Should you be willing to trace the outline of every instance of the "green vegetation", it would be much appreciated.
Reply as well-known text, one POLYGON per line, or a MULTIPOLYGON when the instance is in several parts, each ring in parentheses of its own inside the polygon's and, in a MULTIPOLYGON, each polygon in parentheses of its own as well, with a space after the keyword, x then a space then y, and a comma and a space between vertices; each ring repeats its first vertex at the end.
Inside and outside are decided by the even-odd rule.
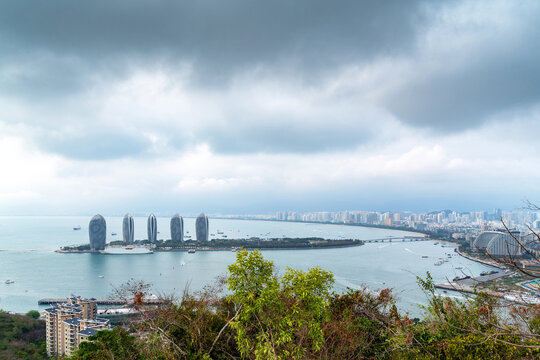
POLYGON ((481 292, 469 299, 462 301, 436 296, 433 281, 429 274, 417 280, 428 300, 423 319, 412 319, 398 312, 390 288, 374 294, 366 290, 349 290, 343 294, 330 293, 334 275, 317 267, 306 271, 287 268, 280 277, 272 262, 264 259, 260 251, 237 251, 237 261, 228 267, 229 276, 198 293, 192 294, 186 291, 182 298, 158 306, 144 304, 141 284, 132 287, 131 294, 140 313, 128 329, 117 328, 111 331, 103 331, 91 338, 93 342, 81 346, 72 359, 333 359, 537 359, 540 355, 540 310, 538 306, 514 306, 500 311, 499 300, 481 292))
POLYGON ((34 318, 34 311, 29 312, 33 316, 14 315, 0 310, 0 359, 46 359, 45 340, 45 322, 34 318))
MULTIPOLYGON (((189 240, 182 242, 167 240, 158 240, 153 245, 157 251, 175 250, 197 248, 202 248, 220 250, 229 250, 233 248, 258 249, 301 249, 326 248, 363 245, 362 240, 348 239, 342 239, 336 240, 313 237, 305 238, 283 238, 261 239, 256 237, 248 239, 214 239, 207 242, 201 242, 189 240)), ((78 246, 66 246, 62 248, 63 251, 82 252, 91 252, 90 245, 80 245, 78 246)), ((134 245, 152 245, 148 240, 135 240, 134 245)), ((124 245, 124 242, 116 240, 109 243, 109 245, 124 245)))
POLYGON ((214 239, 207 242, 188 241, 182 242, 177 242, 169 240, 158 240, 155 245, 157 249, 169 248, 176 249, 201 248, 222 249, 240 248, 251 249, 259 249, 306 248, 318 248, 361 245, 364 243, 360 240, 347 239, 333 240, 313 237, 307 238, 282 238, 262 239, 258 238, 244 239, 214 239))
POLYGON ((40 316, 40 315, 39 311, 35 310, 31 310, 26 313, 26 316, 34 319, 38 319, 40 316))
POLYGON ((71 251, 88 252, 92 251, 90 245, 91 244, 82 244, 84 245, 80 245, 66 246, 62 247, 61 250, 66 251, 71 251))

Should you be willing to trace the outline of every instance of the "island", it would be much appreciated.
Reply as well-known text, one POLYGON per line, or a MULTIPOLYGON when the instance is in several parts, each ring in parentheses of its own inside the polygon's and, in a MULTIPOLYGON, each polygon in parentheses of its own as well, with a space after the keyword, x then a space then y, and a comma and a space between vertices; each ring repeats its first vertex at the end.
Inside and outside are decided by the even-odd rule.
MULTIPOLYGON (((164 240, 158 240, 152 243, 147 240, 135 240, 133 245, 150 247, 155 252, 178 251, 188 251, 194 249, 198 251, 232 251, 243 248, 249 250, 253 249, 268 250, 295 250, 336 248, 351 247, 364 245, 363 240, 353 239, 328 239, 315 237, 299 238, 272 238, 264 239, 256 237, 246 239, 214 239, 203 242, 191 240, 182 241, 164 240)), ((99 253, 99 250, 92 250, 89 243, 79 245, 65 246, 55 251, 62 253, 99 253)), ((107 245, 125 245, 123 241, 112 241, 107 245)))

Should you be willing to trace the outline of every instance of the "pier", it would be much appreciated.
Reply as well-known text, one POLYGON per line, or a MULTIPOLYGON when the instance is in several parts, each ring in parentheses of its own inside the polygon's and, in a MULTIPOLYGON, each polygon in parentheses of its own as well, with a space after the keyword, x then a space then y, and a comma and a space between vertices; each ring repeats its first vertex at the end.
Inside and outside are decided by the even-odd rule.
MULTIPOLYGON (((95 299, 95 302, 99 305, 115 305, 119 306, 133 304, 133 302, 130 298, 129 300, 116 298, 111 298, 109 299, 95 299)), ((56 303, 62 303, 66 302, 66 298, 46 298, 38 300, 38 305, 50 305, 56 303)), ((149 299, 145 299, 143 300, 145 304, 163 304, 169 301, 166 299, 158 299, 153 298, 149 299)))

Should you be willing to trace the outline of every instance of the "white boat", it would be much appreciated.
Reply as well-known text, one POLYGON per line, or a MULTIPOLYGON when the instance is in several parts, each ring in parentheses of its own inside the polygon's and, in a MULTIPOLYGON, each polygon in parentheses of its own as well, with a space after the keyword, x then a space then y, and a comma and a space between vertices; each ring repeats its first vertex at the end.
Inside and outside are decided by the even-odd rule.
POLYGON ((112 246, 108 245, 105 249, 100 251, 101 254, 116 255, 133 255, 152 254, 153 252, 152 250, 146 247, 140 246, 131 246, 133 245, 125 246, 112 246))
POLYGON ((15 282, 14 280, 8 280, 10 279, 6 280, 5 279, 5 284, 11 284, 15 282))
POLYGON ((189 249, 188 252, 188 254, 192 254, 196 252, 196 250, 194 249, 189 249))
POLYGON ((103 275, 99 275, 98 278, 104 278, 104 276, 103 275))

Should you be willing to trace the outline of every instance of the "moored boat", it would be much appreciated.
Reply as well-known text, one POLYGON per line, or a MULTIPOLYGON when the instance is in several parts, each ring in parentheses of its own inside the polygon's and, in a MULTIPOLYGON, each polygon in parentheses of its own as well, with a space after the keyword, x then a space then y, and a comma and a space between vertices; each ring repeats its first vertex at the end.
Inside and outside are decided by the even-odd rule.
POLYGON ((108 245, 105 249, 100 251, 101 254, 112 255, 133 255, 152 254, 153 252, 152 250, 146 247, 128 245, 130 246, 112 246, 108 245))

